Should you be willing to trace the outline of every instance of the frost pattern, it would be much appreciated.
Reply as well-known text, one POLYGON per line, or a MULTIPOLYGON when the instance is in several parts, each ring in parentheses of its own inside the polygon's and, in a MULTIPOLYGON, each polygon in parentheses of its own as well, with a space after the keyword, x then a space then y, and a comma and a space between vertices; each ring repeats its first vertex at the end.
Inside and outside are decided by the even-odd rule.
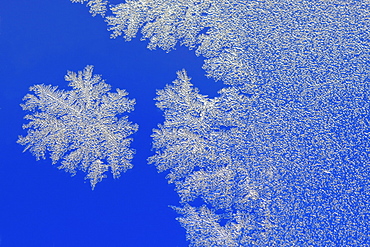
POLYGON ((186 229, 188 238, 193 246, 361 246, 368 244, 369 198, 370 132, 369 79, 370 69, 369 52, 370 8, 368 0, 270 1, 204 0, 127 0, 123 3, 109 7, 113 15, 105 17, 114 38, 122 35, 127 41, 136 37, 141 30, 142 39, 149 39, 148 48, 170 51, 179 43, 195 50, 196 54, 205 57, 204 68, 210 76, 232 86, 220 91, 220 96, 213 99, 208 98, 192 87, 184 71, 174 84, 158 92, 158 107, 164 111, 165 121, 153 134, 156 153, 150 160, 161 171, 168 171, 168 180, 175 184, 184 206, 175 209, 183 215, 178 219, 186 229), (202 207, 198 205, 199 200, 205 203, 202 207))
POLYGON ((32 86, 30 90, 35 94, 27 94, 24 98, 25 103, 21 105, 23 109, 34 113, 24 116, 29 122, 22 127, 29 130, 27 136, 20 136, 17 142, 26 146, 25 151, 29 150, 38 159, 45 158, 46 152, 50 154, 53 164, 61 161, 60 169, 64 169, 74 175, 78 169, 88 173, 85 179, 89 179, 93 190, 97 183, 106 177, 105 172, 110 169, 114 178, 118 178, 121 172, 133 167, 130 162, 133 157, 134 151, 129 147, 132 139, 126 138, 138 130, 138 126, 128 121, 127 116, 118 118, 117 115, 132 111, 136 100, 130 100, 126 97, 128 93, 124 90, 117 89, 115 94, 110 92, 111 87, 101 79, 101 75, 93 75, 93 66, 87 66, 82 73, 67 72, 65 79, 73 89, 69 91, 60 90, 50 85, 41 84, 32 86))
POLYGON ((196 54, 206 57, 204 68, 211 77, 233 85, 248 83, 262 83, 261 80, 274 80, 280 83, 300 80, 311 84, 311 75, 320 80, 333 80, 362 81, 369 72, 369 47, 368 42, 370 26, 370 6, 368 0, 350 1, 335 0, 305 1, 278 0, 270 1, 206 0, 128 0, 123 3, 111 6, 112 15, 105 17, 114 38, 122 35, 127 40, 131 40, 141 30, 143 40, 149 39, 148 49, 160 48, 170 52, 179 43, 195 50, 196 54), (348 76, 349 67, 353 76, 348 76))
POLYGON ((231 87, 222 89, 217 97, 211 99, 201 94, 192 85, 185 71, 181 71, 173 84, 158 92, 157 106, 164 111, 165 121, 152 135, 156 154, 148 159, 161 171, 168 171, 169 182, 174 184, 184 206, 175 208, 182 216, 177 219, 187 231, 187 237, 194 246, 361 246, 366 240, 369 205, 369 155, 370 147, 369 108, 369 83, 339 87, 317 86, 316 90, 301 92, 296 84, 297 94, 293 95, 285 88, 281 87, 276 95, 251 95, 248 87, 231 87))

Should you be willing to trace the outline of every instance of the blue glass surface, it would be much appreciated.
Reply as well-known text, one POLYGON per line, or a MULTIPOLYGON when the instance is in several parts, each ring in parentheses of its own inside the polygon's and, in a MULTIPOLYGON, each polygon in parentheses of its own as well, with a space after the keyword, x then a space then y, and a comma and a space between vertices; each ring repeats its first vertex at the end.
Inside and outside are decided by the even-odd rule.
MULTIPOLYGON (((153 128, 164 121, 163 112, 155 106, 156 91, 176 79, 176 71, 185 69, 200 93, 214 97, 224 85, 204 76, 203 60, 185 47, 177 46, 175 50, 168 53, 160 49, 151 51, 146 48, 147 42, 137 38, 127 43, 120 37, 111 40, 106 24, 100 16, 92 17, 83 4, 73 4, 68 0, 18 0, 0 2, 0 166, 0 247, 89 246, 122 246, 126 247, 167 246, 188 246, 184 230, 176 219, 179 215, 167 205, 180 206, 174 184, 168 184, 164 173, 158 173, 154 165, 148 165, 147 158, 153 155, 151 134, 153 128), (119 179, 113 179, 110 174, 92 190, 82 171, 73 177, 52 165, 50 159, 37 161, 30 152, 22 152, 24 147, 16 143, 19 135, 27 135, 21 126, 27 122, 23 118, 25 113, 20 106, 31 85, 44 83, 68 90, 64 77, 67 71, 81 71, 87 65, 94 65, 94 74, 100 74, 112 88, 126 89, 130 97, 136 99, 135 111, 129 114, 129 120, 139 125, 139 131, 132 136, 133 140, 132 147, 137 151, 131 164, 135 167, 122 174, 119 179)), ((305 90, 299 80, 306 76, 287 67, 287 71, 278 76, 291 75, 287 88, 272 88, 270 98, 284 103, 282 98, 288 95, 293 106, 291 112, 287 114, 298 128, 302 121, 302 132, 301 143, 314 143, 307 147, 293 143, 293 148, 302 148, 303 155, 297 151, 297 157, 282 157, 293 162, 280 167, 281 183, 276 179, 267 192, 274 203, 271 210, 281 219, 279 232, 274 234, 281 237, 281 242, 299 246, 310 246, 308 240, 300 240, 300 236, 313 236, 311 240, 324 246, 341 246, 361 242, 366 246, 370 244, 368 223, 370 214, 369 181, 369 127, 369 109, 354 106, 368 106, 368 94, 359 90, 357 102, 352 91, 341 90, 348 99, 336 99, 336 88, 332 89, 333 95, 328 102, 318 100, 317 109, 328 110, 322 113, 318 110, 313 116, 319 116, 318 125, 335 140, 345 140, 346 149, 340 150, 341 143, 335 143, 336 158, 343 163, 316 162, 316 157, 330 157, 330 148, 322 146, 315 130, 315 120, 305 115, 317 106, 293 108, 300 103, 294 102, 295 95, 288 94, 297 86, 297 93, 305 90), (331 116, 337 117, 339 124, 329 126, 331 116), (301 119, 312 120, 312 126, 306 127, 301 119), (321 123, 328 113, 328 126, 321 123), (348 114, 358 119, 345 119, 346 110, 348 114), (357 128, 362 130, 363 136, 358 136, 357 128), (295 159, 303 161, 295 167, 295 159), (283 210, 285 206, 298 211, 283 210), (339 107, 334 109, 337 100, 339 107)), ((362 52, 363 59, 358 62, 364 69, 364 88, 368 88, 368 67, 364 62, 369 51, 364 48, 370 37, 365 32, 358 40, 364 49, 342 57, 343 61, 352 61, 350 57, 362 52)), ((312 65, 309 77, 315 78, 315 67, 332 69, 343 65, 332 64, 331 58, 316 56, 304 58, 312 65)), ((264 65, 254 64, 261 69, 260 82, 256 82, 257 86, 273 80, 264 65)), ((273 64, 280 51, 276 49, 276 53, 257 56, 256 60, 273 64)), ((307 99, 320 99, 322 91, 307 92, 307 99)), ((320 46, 332 48, 330 39, 317 44, 318 50, 320 46)), ((199 207, 204 202, 197 198, 192 204, 199 207)), ((257 218, 258 211, 251 207, 250 215, 257 218)), ((285 133, 276 133, 276 139, 283 138, 285 133)), ((349 77, 356 73, 347 68, 349 77)), ((271 243, 280 239, 266 239, 271 243)), ((318 82, 330 79, 317 78, 318 82)), ((305 68, 297 66, 302 73, 305 68)), ((302 93, 297 100, 305 98, 302 93)), ((332 54, 324 50, 322 54, 332 54)), ((298 63, 306 61, 297 59, 298 63)), ((115 0, 110 3, 122 2, 115 0)), ((285 68, 283 63, 279 68, 285 68)))
POLYGON ((0 165, 0 246, 26 246, 30 247, 55 246, 134 246, 187 246, 185 231, 175 219, 177 213, 167 205, 178 205, 178 198, 173 185, 168 185, 164 174, 158 174, 155 167, 147 165, 146 158, 152 155, 150 134, 159 122, 163 121, 162 112, 156 108, 153 99, 156 95, 156 89, 162 88, 176 78, 176 71, 186 68, 205 94, 215 95, 221 84, 205 77, 202 68, 202 59, 195 56, 193 52, 181 47, 169 54, 161 50, 153 51, 146 50, 146 43, 136 39, 127 43, 121 38, 111 40, 105 24, 100 16, 92 17, 84 5, 74 4, 66 0, 33 0, 29 1, 0 1, 0 116, 1 120, 0 165), (134 141, 132 147, 137 150, 133 161, 134 168, 123 174, 120 179, 107 178, 92 191, 82 172, 73 177, 51 165, 51 159, 37 161, 29 152, 21 153, 24 147, 16 143, 18 135, 25 135, 26 131, 22 130, 24 112, 19 105, 31 85, 44 83, 53 85, 63 89, 69 88, 63 78, 67 71, 81 71, 87 65, 94 65, 94 73, 100 74, 113 88, 126 89, 129 93, 128 97, 136 99, 135 111, 130 116, 131 121, 139 124, 139 132, 133 135, 134 141))

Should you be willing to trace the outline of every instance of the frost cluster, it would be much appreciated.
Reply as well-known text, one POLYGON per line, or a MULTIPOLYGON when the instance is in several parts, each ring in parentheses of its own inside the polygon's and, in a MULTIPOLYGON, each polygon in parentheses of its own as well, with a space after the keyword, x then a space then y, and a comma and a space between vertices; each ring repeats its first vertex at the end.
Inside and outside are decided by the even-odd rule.
POLYGON ((65 78, 72 90, 68 91, 60 90, 50 85, 34 85, 29 89, 35 94, 27 94, 24 98, 23 109, 33 113, 25 116, 29 122, 22 127, 28 130, 27 136, 19 136, 18 144, 26 145, 25 151, 30 150, 38 159, 45 158, 46 153, 50 154, 53 164, 61 161, 60 169, 64 169, 74 175, 79 170, 86 172, 86 179, 90 180, 92 188, 107 175, 103 174, 110 169, 115 178, 119 177, 121 172, 132 168, 131 160, 135 151, 130 148, 131 140, 129 136, 137 131, 138 126, 128 121, 127 116, 116 116, 133 110, 135 101, 127 98, 128 93, 124 90, 117 89, 115 93, 109 92, 111 88, 99 75, 92 75, 93 66, 87 66, 81 73, 68 72, 65 78))

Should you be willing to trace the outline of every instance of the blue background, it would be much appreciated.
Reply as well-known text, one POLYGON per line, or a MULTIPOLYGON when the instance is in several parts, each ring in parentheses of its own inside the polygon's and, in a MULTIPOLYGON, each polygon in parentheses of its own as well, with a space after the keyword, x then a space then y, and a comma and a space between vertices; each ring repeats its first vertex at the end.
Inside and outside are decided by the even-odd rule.
POLYGON ((150 134, 157 124, 163 121, 162 112, 156 108, 153 99, 156 95, 156 89, 161 89, 176 78, 176 71, 185 68, 195 85, 204 93, 214 97, 223 84, 206 78, 201 67, 204 59, 195 56, 193 52, 184 47, 179 47, 174 51, 167 53, 161 50, 151 51, 146 48, 147 42, 136 39, 127 43, 121 38, 114 40, 110 39, 106 24, 100 16, 92 17, 84 5, 72 3, 68 0, 25 0, 9 1, 1 0, 0 5, 0 116, 1 120, 0 137, 0 246, 8 247, 13 246, 52 246, 77 246, 162 246, 187 246, 185 231, 175 219, 178 215, 167 205, 178 205, 178 198, 173 185, 168 185, 164 174, 159 174, 153 165, 147 165, 146 159, 152 154, 150 134), (139 124, 139 130, 134 136, 133 147, 137 152, 133 161, 134 167, 116 180, 110 177, 104 180, 92 192, 88 181, 84 180, 84 174, 80 171, 75 177, 51 165, 51 159, 38 161, 28 152, 22 153, 24 147, 16 143, 18 135, 26 135, 26 131, 22 129, 25 113, 19 105, 30 86, 42 83, 56 85, 63 89, 68 89, 64 76, 67 70, 76 72, 83 70, 86 65, 95 65, 94 73, 100 74, 113 89, 117 88, 126 89, 129 93, 129 97, 136 99, 135 111, 130 116, 130 120, 139 124))

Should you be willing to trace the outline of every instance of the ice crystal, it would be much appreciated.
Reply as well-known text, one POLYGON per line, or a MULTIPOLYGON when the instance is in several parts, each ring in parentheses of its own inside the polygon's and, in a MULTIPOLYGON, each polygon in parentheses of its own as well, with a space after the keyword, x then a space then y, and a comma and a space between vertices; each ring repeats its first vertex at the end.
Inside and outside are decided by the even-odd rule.
POLYGON ((45 158, 46 152, 50 154, 53 164, 61 161, 60 169, 64 169, 74 175, 79 169, 87 173, 86 179, 90 180, 92 188, 107 175, 103 174, 110 169, 114 177, 118 178, 121 172, 132 168, 131 160, 134 152, 130 147, 131 138, 126 138, 138 130, 138 126, 128 121, 127 116, 118 118, 117 115, 132 111, 136 101, 127 99, 128 93, 124 90, 117 89, 115 93, 109 92, 111 88, 99 75, 93 75, 93 66, 87 66, 82 73, 68 72, 65 79, 73 89, 69 91, 59 90, 55 87, 41 84, 32 86, 30 90, 35 94, 27 94, 24 98, 25 103, 21 105, 24 110, 33 112, 24 118, 30 121, 22 127, 29 130, 27 136, 19 136, 18 144, 26 145, 25 151, 29 150, 38 159, 45 158))

